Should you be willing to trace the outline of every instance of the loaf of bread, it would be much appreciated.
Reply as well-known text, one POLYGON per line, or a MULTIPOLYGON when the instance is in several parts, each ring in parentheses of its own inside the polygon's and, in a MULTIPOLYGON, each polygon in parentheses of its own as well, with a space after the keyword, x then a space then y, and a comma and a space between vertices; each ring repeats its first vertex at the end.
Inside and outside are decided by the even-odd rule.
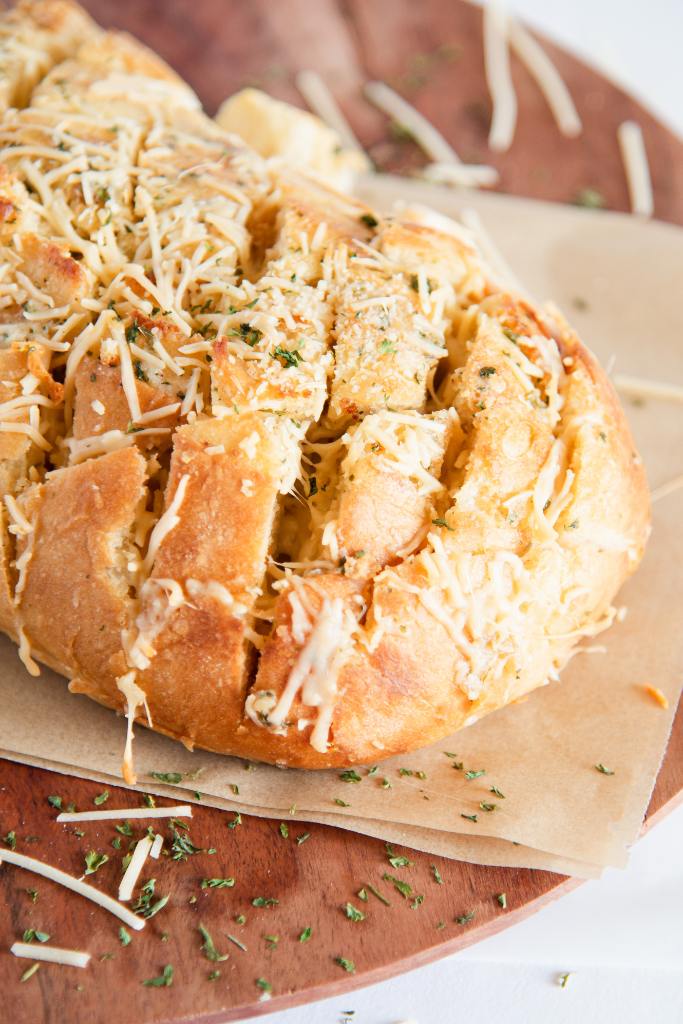
POLYGON ((429 744, 555 678, 581 639, 611 624, 615 592, 640 561, 648 530, 649 502, 643 469, 609 379, 564 320, 499 287, 476 249, 453 224, 382 214, 250 149, 204 115, 193 92, 155 56, 125 35, 103 32, 67 0, 22 3, 1 22, 0 225, 0 477, 0 627, 13 638, 30 673, 43 662, 69 678, 70 688, 129 716, 124 773, 133 780, 130 746, 133 721, 206 749, 305 769, 365 763, 429 744))

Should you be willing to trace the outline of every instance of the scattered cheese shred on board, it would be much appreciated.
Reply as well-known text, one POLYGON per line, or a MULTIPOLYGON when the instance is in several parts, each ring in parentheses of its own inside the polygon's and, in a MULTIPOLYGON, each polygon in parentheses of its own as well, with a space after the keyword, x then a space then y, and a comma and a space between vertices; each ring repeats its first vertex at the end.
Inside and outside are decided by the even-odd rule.
POLYGON ((632 213, 646 217, 652 216, 654 209, 654 202, 650 171, 642 131, 639 124, 631 120, 621 123, 617 131, 617 135, 628 186, 632 213))
POLYGON ((129 808, 98 810, 79 812, 61 812, 55 820, 59 822, 67 822, 116 819, 140 819, 174 817, 192 817, 192 809, 190 805, 176 805, 178 806, 150 808, 129 808))
POLYGON ((125 902, 131 899, 135 886, 142 871, 152 846, 152 841, 148 836, 144 836, 137 844, 119 886, 119 900, 125 902))
POLYGON ((635 397, 654 398, 683 402, 683 387, 673 384, 651 381, 641 378, 619 374, 613 376, 613 382, 618 391, 635 397))
POLYGON ((486 165, 474 165, 459 163, 432 162, 421 170, 421 176, 426 180, 434 183, 476 188, 495 186, 499 180, 498 171, 493 167, 486 165))
POLYGON ((383 82, 374 81, 366 84, 364 90, 366 97, 377 107, 389 116, 395 122, 410 133, 417 145, 435 162, 451 164, 460 164, 460 157, 441 134, 419 111, 383 82))
POLYGON ((32 943, 16 942, 10 948, 10 952, 15 956, 54 963, 69 966, 84 968, 88 965, 90 958, 90 953, 60 948, 41 944, 37 945, 32 943))
POLYGON ((486 79, 493 107, 492 117, 489 134, 489 148, 502 152, 509 149, 514 137, 517 115, 517 101, 510 70, 508 43, 508 16, 497 2, 490 2, 484 7, 483 18, 484 56, 486 79))
POLYGON ((570 93, 563 79, 546 53, 530 33, 512 17, 509 21, 508 35, 511 46, 538 85, 548 104, 558 127, 564 136, 577 137, 582 132, 582 123, 570 93))
POLYGON ((296 84, 299 91, 304 98, 311 111, 319 117, 341 137, 344 146, 361 151, 364 151, 322 77, 317 72, 310 70, 301 70, 296 77, 296 84))
POLYGON ((652 490, 650 498, 652 504, 662 499, 679 490, 683 489, 683 474, 681 474, 652 490))
POLYGON ((162 850, 164 841, 162 834, 156 834, 150 850, 150 857, 154 859, 158 859, 162 850))
POLYGON ((493 271, 498 286, 511 290, 523 297, 524 291, 516 276, 484 226, 482 221, 477 212, 472 208, 468 207, 461 210, 460 219, 462 223, 470 232, 476 244, 493 271))
POLYGON ((7 862, 58 883, 99 905, 117 917, 130 927, 139 931, 145 927, 145 920, 139 917, 123 906, 116 900, 79 879, 73 877, 49 864, 9 849, 0 852, 0 864, 7 862))

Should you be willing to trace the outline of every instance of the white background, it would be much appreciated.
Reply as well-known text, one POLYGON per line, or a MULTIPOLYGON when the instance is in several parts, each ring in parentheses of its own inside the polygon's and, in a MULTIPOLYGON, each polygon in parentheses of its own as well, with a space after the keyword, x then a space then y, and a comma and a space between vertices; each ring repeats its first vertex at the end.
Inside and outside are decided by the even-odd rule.
MULTIPOLYGON (((679 1024, 683 1021, 683 810, 681 806, 636 845, 627 871, 608 870, 600 881, 590 882, 520 924, 457 955, 383 983, 350 994, 266 1017, 264 1024, 339 1024, 344 1010, 354 1010, 353 1024, 578 1024, 679 1024), (567 988, 558 987, 558 975, 572 971, 567 988)), ((683 134, 683 0, 510 0, 507 6, 523 15, 529 22, 608 73, 649 105, 660 117, 683 134)))

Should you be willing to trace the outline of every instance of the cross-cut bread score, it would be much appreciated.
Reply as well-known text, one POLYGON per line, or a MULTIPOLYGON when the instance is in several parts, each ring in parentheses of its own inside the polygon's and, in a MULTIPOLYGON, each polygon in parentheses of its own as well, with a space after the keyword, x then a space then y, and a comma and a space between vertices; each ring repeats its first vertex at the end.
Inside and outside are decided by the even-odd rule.
MULTIPOLYGON (((0 249, 0 627, 16 641, 28 672, 43 662, 69 678, 71 688, 127 715, 123 773, 133 783, 132 730, 137 721, 192 746, 308 769, 368 763, 431 743, 555 678, 580 642, 612 623, 616 591, 640 561, 649 528, 648 488, 627 424, 606 376, 563 318, 501 288, 468 235, 445 218, 414 211, 380 213, 269 153, 274 108, 251 100, 247 110, 264 110, 263 131, 249 132, 262 154, 206 117, 192 91, 158 58, 126 35, 102 31, 68 0, 33 0, 0 17, 0 249)), ((242 106, 232 106, 224 121, 239 128, 242 106)))

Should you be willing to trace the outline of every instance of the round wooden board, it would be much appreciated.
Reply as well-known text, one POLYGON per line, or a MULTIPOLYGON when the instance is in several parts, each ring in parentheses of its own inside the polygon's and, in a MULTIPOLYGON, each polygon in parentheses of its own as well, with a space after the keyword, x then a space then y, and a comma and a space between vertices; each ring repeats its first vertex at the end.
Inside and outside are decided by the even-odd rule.
MULTIPOLYGON (((7 912, 0 920, 0 949, 5 949, 29 927, 48 931, 61 946, 88 949, 96 962, 86 971, 44 965, 30 981, 18 983, 26 964, 0 956, 0 982, 6 1019, 44 1024, 78 1020, 124 1024, 215 1022, 242 1019, 373 982, 453 952, 515 922, 577 883, 549 872, 477 866, 405 851, 415 864, 406 876, 426 901, 416 909, 384 883, 392 905, 385 908, 372 894, 365 904, 354 895, 365 883, 376 883, 388 866, 382 842, 330 828, 289 823, 289 838, 282 838, 277 823, 249 817, 230 831, 231 815, 199 806, 191 825, 192 842, 217 854, 198 853, 182 864, 163 857, 153 869, 159 894, 170 895, 170 904, 125 948, 118 939, 118 922, 105 912, 22 870, 0 870, 0 892, 7 912), (226 962, 212 963, 203 956, 199 923, 208 929, 226 962), (142 980, 158 976, 167 963, 175 968, 173 987, 142 987, 142 980), (201 878, 236 876, 235 888, 201 890, 201 878), (348 920, 342 908, 349 899, 367 914, 361 925, 348 920), (260 1003, 259 977, 273 985, 273 1000, 260 1003), (260 896, 280 900, 273 908, 253 908, 251 899, 260 896), (354 961, 355 974, 346 973, 335 957, 354 961), (297 941, 306 927, 313 929, 309 943, 297 941), (500 892, 508 894, 506 911, 495 900, 500 892), (475 911, 473 921, 459 925, 456 919, 475 911), (269 948, 266 935, 279 935, 276 948, 269 948), (243 951, 226 938, 228 932, 248 949, 243 951), (444 882, 438 886, 431 866, 435 864, 444 882), (307 831, 311 836, 300 846, 295 840, 307 831), (27 890, 39 891, 35 904, 27 890), (234 920, 244 912, 246 925, 234 920)), ((365 103, 359 90, 364 81, 378 77, 396 86, 440 128, 467 161, 494 163, 507 193, 571 202, 583 187, 598 189, 611 209, 628 209, 627 190, 615 135, 619 122, 632 117, 642 125, 652 167, 657 217, 683 224, 683 180, 676 172, 683 162, 683 143, 610 82, 554 46, 546 45, 576 99, 586 129, 577 141, 560 137, 529 75, 515 63, 514 76, 521 108, 515 142, 509 153, 493 156, 485 146, 490 108, 483 75, 480 10, 457 0, 316 0, 164 0, 89 0, 86 5, 101 24, 128 29, 160 53, 192 84, 212 113, 224 97, 249 82, 292 102, 300 102, 292 78, 298 68, 311 67, 323 73, 380 169, 406 172, 423 162, 413 143, 392 139, 385 119, 365 103)), ((102 786, 2 761, 0 779, 0 835, 16 831, 17 848, 79 876, 87 850, 108 851, 112 859, 88 880, 105 892, 116 892, 121 858, 111 846, 114 824, 85 824, 82 836, 71 826, 56 825, 47 795, 57 794, 81 808, 89 807, 102 786)), ((668 751, 648 810, 648 824, 677 801, 683 788, 683 711, 679 709, 668 751)), ((138 806, 142 801, 128 790, 111 790, 110 806, 138 806)))

